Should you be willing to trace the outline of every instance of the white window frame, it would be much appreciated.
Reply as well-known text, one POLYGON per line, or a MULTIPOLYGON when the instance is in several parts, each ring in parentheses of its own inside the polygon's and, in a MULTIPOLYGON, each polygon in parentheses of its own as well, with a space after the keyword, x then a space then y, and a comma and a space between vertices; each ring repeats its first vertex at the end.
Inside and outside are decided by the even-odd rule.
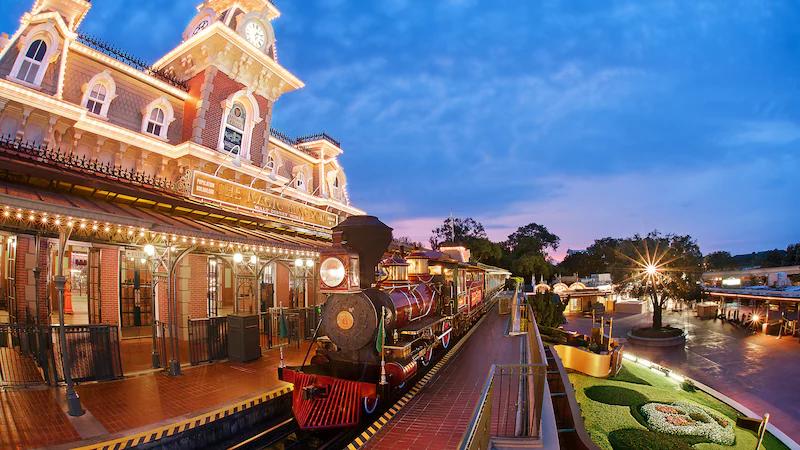
POLYGON ((170 101, 165 96, 161 96, 150 103, 142 110, 142 118, 141 133, 158 138, 165 141, 167 140, 169 125, 175 120, 173 108, 170 101), (150 120, 150 113, 156 108, 161 108, 164 113, 164 123, 162 126, 159 134, 155 134, 147 132, 147 127, 150 120))
POLYGON ((107 118, 108 110, 112 101, 116 98, 116 85, 109 70, 105 70, 93 76, 87 83, 82 86, 83 91, 83 95, 81 103, 92 115, 107 118), (89 99, 96 102, 98 101, 90 97, 93 90, 96 86, 100 86, 104 87, 106 91, 106 95, 104 100, 101 104, 100 112, 96 114, 90 110, 88 105, 89 99))
POLYGON ((256 124, 260 123, 263 119, 261 118, 258 103, 251 91, 245 90, 241 90, 234 93, 222 102, 221 106, 223 111, 218 138, 217 150, 223 153, 229 154, 224 148, 224 134, 227 123, 227 119, 235 103, 241 103, 245 110, 246 118, 242 140, 238 157, 240 159, 249 161, 251 156, 250 147, 251 147, 253 130, 256 124))
POLYGON ((302 192, 308 192, 308 189, 305 177, 305 172, 301 170, 296 174, 295 187, 296 189, 302 192))
POLYGON ((268 154, 267 159, 267 163, 265 164, 265 168, 268 168, 268 164, 271 157, 273 163, 273 167, 271 167, 269 173, 270 178, 274 179, 277 177, 279 169, 283 166, 282 159, 280 155, 276 149, 272 149, 268 154))
POLYGON ((347 181, 343 171, 340 169, 334 169, 327 172, 327 179, 329 187, 330 197, 337 201, 344 202, 345 200, 345 188, 347 181), (339 187, 334 186, 338 179, 339 187))
POLYGON ((6 78, 20 84, 37 89, 39 89, 50 64, 55 61, 60 52, 61 43, 56 30, 52 23, 48 23, 38 25, 32 28, 18 41, 17 48, 19 52, 10 72, 6 78), (32 83, 17 77, 22 64, 29 59, 26 55, 31 45, 38 40, 42 40, 46 47, 46 51, 40 63, 39 61, 39 68, 32 83))

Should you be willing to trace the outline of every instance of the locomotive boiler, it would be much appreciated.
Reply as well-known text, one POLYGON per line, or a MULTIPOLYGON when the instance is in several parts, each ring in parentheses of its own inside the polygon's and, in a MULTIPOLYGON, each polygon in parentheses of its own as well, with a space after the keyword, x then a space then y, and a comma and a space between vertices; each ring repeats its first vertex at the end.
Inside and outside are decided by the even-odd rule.
POLYGON ((319 270, 320 290, 326 296, 317 332, 316 351, 307 366, 279 368, 279 378, 294 383, 293 408, 299 427, 306 429, 322 429, 356 425, 363 412, 373 413, 380 401, 390 401, 425 367, 438 356, 437 350, 448 348, 454 333, 464 332, 486 308, 484 278, 485 270, 434 251, 388 252, 392 238, 391 229, 373 216, 351 216, 333 229, 333 245, 321 253, 319 270))

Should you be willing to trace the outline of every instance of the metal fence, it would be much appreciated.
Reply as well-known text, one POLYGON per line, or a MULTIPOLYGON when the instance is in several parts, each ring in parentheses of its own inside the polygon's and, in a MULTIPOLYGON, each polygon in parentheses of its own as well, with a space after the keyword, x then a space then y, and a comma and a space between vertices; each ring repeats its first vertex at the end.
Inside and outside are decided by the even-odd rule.
POLYGON ((21 386, 47 383, 47 371, 51 366, 50 362, 46 356, 51 353, 42 350, 47 344, 46 339, 49 335, 45 328, 34 326, 2 324, 0 328, 0 386, 21 386))
POLYGON ((189 352, 190 364, 195 365, 204 362, 211 362, 217 360, 226 359, 228 356, 228 328, 227 317, 224 316, 220 317, 215 317, 195 319, 188 319, 189 352))
POLYGON ((170 357, 168 342, 169 342, 170 328, 166 322, 156 320, 153 324, 152 339, 152 368, 167 368, 170 357))
MULTIPOLYGON (((95 381, 115 379, 123 376, 119 344, 118 326, 106 325, 65 325, 66 348, 69 353, 71 366, 71 374, 74 381, 95 381)), ((57 381, 64 381, 59 326, 50 326, 54 352, 57 381)))
POLYGON ((301 340, 312 340, 320 317, 320 311, 315 307, 308 308, 272 308, 267 312, 259 313, 259 325, 262 348, 268 349, 282 345, 296 345, 299 349, 301 340), (281 319, 285 324, 285 329, 281 334, 281 319))
MULTIPOLYGON (((60 332, 60 326, 42 326, 11 324, 2 324, 0 328, 0 386, 22 386, 48 383, 53 384, 64 381, 60 332)), ((119 347, 118 327, 109 325, 68 325, 64 326, 66 349, 70 356, 72 378, 76 381, 96 381, 114 379, 122 376, 122 368, 119 347)))

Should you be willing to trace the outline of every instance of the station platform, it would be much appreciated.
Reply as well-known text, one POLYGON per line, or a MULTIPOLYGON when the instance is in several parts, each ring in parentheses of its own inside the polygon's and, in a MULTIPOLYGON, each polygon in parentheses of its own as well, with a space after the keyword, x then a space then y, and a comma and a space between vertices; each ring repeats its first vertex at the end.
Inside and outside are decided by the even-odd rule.
MULTIPOLYGON (((261 358, 250 363, 222 362, 183 368, 182 376, 171 377, 162 372, 149 373, 112 381, 85 383, 76 387, 86 414, 80 417, 67 416, 63 388, 13 389, 0 392, 0 449, 49 447, 62 448, 124 448, 148 443, 221 420, 250 408, 263 407, 282 396, 290 403, 291 384, 280 381, 276 375, 280 359, 279 350, 275 348, 264 352, 261 358)), ((293 346, 284 350, 286 365, 300 365, 309 344, 304 342, 299 349, 293 346)))
MULTIPOLYGON (((524 335, 506 336, 511 315, 499 315, 496 304, 458 345, 461 347, 448 354, 440 369, 435 366, 423 379, 430 377, 421 388, 414 387, 409 393, 411 399, 399 401, 388 413, 373 424, 361 437, 347 448, 391 449, 406 448, 417 450, 452 449, 457 448, 470 423, 492 364, 520 364, 524 355, 524 335)), ((498 410, 509 405, 494 405, 498 410)))

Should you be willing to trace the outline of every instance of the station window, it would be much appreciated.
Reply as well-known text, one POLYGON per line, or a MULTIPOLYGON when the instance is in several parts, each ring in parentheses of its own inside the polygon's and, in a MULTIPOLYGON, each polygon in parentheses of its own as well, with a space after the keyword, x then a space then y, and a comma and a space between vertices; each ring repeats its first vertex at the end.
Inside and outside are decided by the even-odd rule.
POLYGON ((92 88, 89 94, 86 104, 87 109, 94 114, 100 114, 106 100, 107 91, 105 87, 101 84, 95 84, 92 88))
POLYGON ((229 112, 225 122, 225 129, 223 139, 223 150, 237 156, 240 154, 245 132, 245 127, 247 120, 247 114, 243 105, 239 102, 235 102, 229 112))
POLYGON ((146 132, 157 136, 161 136, 163 126, 165 117, 164 112, 161 108, 154 108, 150 113, 147 124, 146 128, 146 132))
POLYGON ((37 39, 29 46, 27 51, 17 73, 16 78, 22 81, 29 83, 34 84, 40 69, 41 69, 45 55, 47 51, 47 46, 43 40, 37 39))
POLYGON ((307 188, 306 189, 306 185, 305 174, 301 171, 302 172, 298 172, 296 180, 296 188, 301 191, 305 192, 307 188))
POLYGON ((167 140, 167 132, 170 124, 174 119, 174 112, 171 104, 167 98, 163 96, 154 100, 142 110, 143 118, 141 132, 157 137, 163 140, 167 140))

